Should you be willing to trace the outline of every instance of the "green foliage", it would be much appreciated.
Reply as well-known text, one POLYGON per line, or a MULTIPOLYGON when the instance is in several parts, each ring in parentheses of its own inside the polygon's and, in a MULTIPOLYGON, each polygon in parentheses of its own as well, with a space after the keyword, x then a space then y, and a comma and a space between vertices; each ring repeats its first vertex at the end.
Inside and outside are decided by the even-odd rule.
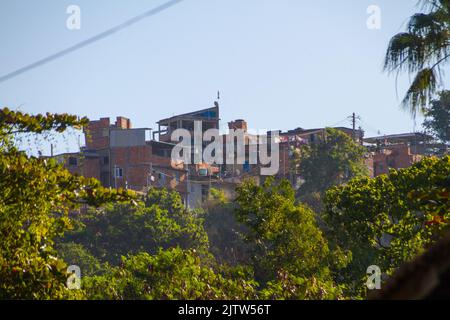
POLYGON ((179 246, 183 248, 194 248, 200 251, 208 249, 208 239, 203 227, 203 219, 197 216, 196 212, 186 211, 178 193, 168 191, 164 189, 151 189, 145 200, 145 204, 141 202, 135 205, 123 204, 111 204, 99 209, 90 211, 90 213, 77 218, 79 224, 77 229, 67 234, 63 240, 65 242, 75 242, 81 244, 86 248, 96 257, 102 261, 117 264, 121 261, 121 257, 130 254, 136 254, 140 252, 157 253, 160 248, 166 249, 172 247, 179 246))
MULTIPOLYGON (((332 269, 336 270, 347 263, 345 255, 338 251, 331 252, 326 240, 317 226, 313 212, 305 206, 295 202, 295 193, 288 181, 284 180, 277 184, 272 178, 268 178, 261 187, 250 181, 245 182, 237 188, 236 213, 238 220, 248 228, 248 232, 242 236, 251 246, 250 255, 252 259, 256 278, 262 285, 268 284, 268 288, 277 288, 283 285, 277 277, 280 273, 287 274, 287 279, 299 284, 293 292, 283 294, 281 298, 317 297, 309 294, 315 290, 304 285, 317 278, 316 283, 331 283, 332 269)), ((328 286, 335 288, 331 292, 338 292, 335 287, 331 284, 328 286)), ((270 295, 266 289, 264 296, 270 295)), ((331 297, 324 293, 323 298, 331 297)))
POLYGON ((385 273, 390 274, 403 263, 410 260, 418 254, 422 252, 424 248, 435 241, 443 231, 448 228, 450 205, 448 198, 448 188, 450 180, 450 156, 441 159, 435 158, 427 158, 409 168, 391 171, 389 175, 383 175, 373 179, 363 178, 354 179, 344 186, 338 186, 331 189, 327 192, 325 205, 324 220, 327 225, 326 232, 331 241, 336 243, 343 248, 353 251, 353 260, 347 270, 346 279, 352 288, 362 288, 362 282, 368 266, 373 265, 379 265, 385 273))
POLYGON ((0 109, 0 275, 0 299, 323 299, 360 298, 364 293, 363 281, 367 266, 376 264, 389 274, 439 238, 449 226, 450 157, 425 159, 411 167, 372 179, 364 177, 363 149, 344 134, 327 128, 325 140, 301 150, 301 169, 306 181, 302 188, 303 195, 320 208, 322 195, 329 186, 346 183, 332 188, 327 192, 324 213, 319 217, 307 206, 296 201, 295 192, 289 183, 269 178, 260 186, 248 180, 238 187, 236 201, 231 204, 220 190, 213 190, 203 210, 186 210, 179 194, 162 189, 152 189, 140 200, 130 191, 105 189, 95 180, 72 175, 51 159, 31 157, 17 150, 14 144, 14 133, 42 134, 50 131, 63 132, 66 128, 84 126, 87 120, 67 115, 34 116, 0 109), (67 264, 81 266, 83 291, 66 289, 67 264), (81 205, 90 207, 88 212, 77 213, 81 205))
POLYGON ((225 204, 227 201, 225 194, 222 190, 214 188, 211 188, 209 191, 209 199, 208 199, 210 203, 223 204, 225 204))
POLYGON ((69 265, 74 265, 79 266, 82 273, 82 277, 95 275, 100 274, 105 267, 100 263, 98 259, 91 254, 80 244, 71 242, 67 243, 60 243, 56 244, 56 248, 58 257, 64 261, 69 265))
POLYGON ((54 131, 61 133, 70 127, 78 129, 85 127, 88 123, 88 119, 84 117, 80 119, 76 116, 67 114, 58 114, 46 113, 46 115, 39 114, 37 115, 32 115, 25 113, 13 111, 5 107, 5 108, 0 109, 0 149, 7 147, 11 149, 13 141, 13 135, 20 133, 31 133, 42 134, 50 131, 54 131))
POLYGON ((317 192, 322 193, 332 186, 341 184, 355 177, 367 175, 367 168, 364 163, 364 159, 365 149, 346 134, 336 129, 327 128, 324 134, 324 138, 317 142, 311 145, 306 145, 301 148, 300 159, 300 173, 305 182, 300 189, 300 195, 306 195, 312 192, 317 192))
POLYGON ((125 191, 111 192, 100 187, 98 181, 73 176, 53 160, 30 157, 16 149, 13 144, 13 133, 18 132, 42 133, 49 130, 63 131, 67 128, 86 125, 86 119, 78 120, 76 116, 50 114, 33 116, 0 108, 0 234, 2 238, 0 245, 0 299, 43 299, 76 298, 81 296, 80 292, 68 290, 65 285, 67 280, 66 265, 58 256, 54 248, 54 238, 62 236, 65 231, 71 228, 71 221, 68 215, 70 211, 74 211, 83 203, 94 205, 113 200, 130 200, 132 195, 125 191))
POLYGON ((442 73, 441 66, 446 62, 450 55, 450 48, 449 41, 450 35, 449 31, 450 27, 450 3, 446 0, 424 0, 426 13, 418 13, 412 16, 407 25, 407 31, 395 35, 390 41, 386 54, 384 67, 387 72, 395 72, 399 73, 405 71, 414 76, 413 80, 402 103, 403 107, 406 108, 415 116, 420 110, 421 113, 433 98, 436 92, 439 78, 442 73))
POLYGON ((200 299, 255 299, 255 283, 251 278, 246 280, 246 273, 239 269, 231 269, 224 271, 213 263, 208 263, 208 257, 203 256, 195 250, 183 250, 178 247, 166 250, 162 250, 154 255, 142 253, 124 258, 121 266, 113 269, 106 275, 89 278, 85 279, 83 283, 89 297, 93 299, 183 299, 191 300, 200 299))
POLYGON ((333 300, 342 298, 342 286, 336 286, 332 280, 326 280, 314 277, 308 278, 296 276, 282 270, 280 270, 277 275, 277 279, 272 281, 268 282, 267 287, 262 290, 260 294, 261 299, 270 300, 333 300))
POLYGON ((436 137, 443 142, 446 143, 450 141, 450 91, 442 91, 438 100, 433 100, 430 107, 425 110, 425 114, 426 118, 423 124, 424 127, 436 137))
POLYGON ((243 224, 238 221, 234 212, 236 207, 235 203, 227 201, 223 193, 213 188, 210 193, 210 199, 204 204, 205 216, 205 221, 204 226, 208 236, 210 244, 210 251, 219 262, 232 265, 249 264, 248 251, 248 244, 243 240, 242 236, 247 230, 243 224))

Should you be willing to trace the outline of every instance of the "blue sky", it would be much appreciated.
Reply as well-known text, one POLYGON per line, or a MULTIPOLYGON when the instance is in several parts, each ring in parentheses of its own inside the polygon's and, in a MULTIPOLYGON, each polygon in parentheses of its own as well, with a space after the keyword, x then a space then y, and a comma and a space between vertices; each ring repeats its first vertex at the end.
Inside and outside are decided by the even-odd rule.
MULTIPOLYGON (((213 0, 186 0, 177 5, 90 46, 0 84, 0 105, 28 112, 70 112, 92 118, 121 115, 131 118, 134 127, 153 127, 158 119, 212 105, 219 89, 222 123, 243 117, 255 129, 283 129, 323 127, 335 124, 350 126, 350 121, 341 121, 355 111, 363 120, 367 136, 377 135, 377 129, 383 134, 413 131, 413 119, 398 107, 408 82, 408 77, 400 77, 397 97, 394 77, 382 73, 382 63, 389 39, 403 29, 408 17, 418 10, 415 0, 213 0), (381 10, 381 30, 369 30, 366 26, 368 5, 378 5, 381 10)), ((161 4, 165 0, 58 0, 25 1, 21 0, 1 0, 0 5, 0 76, 81 41, 161 4), (66 9, 71 3, 81 7, 81 30, 71 31, 66 28, 66 9)), ((68 148, 58 146, 60 152, 68 148)))

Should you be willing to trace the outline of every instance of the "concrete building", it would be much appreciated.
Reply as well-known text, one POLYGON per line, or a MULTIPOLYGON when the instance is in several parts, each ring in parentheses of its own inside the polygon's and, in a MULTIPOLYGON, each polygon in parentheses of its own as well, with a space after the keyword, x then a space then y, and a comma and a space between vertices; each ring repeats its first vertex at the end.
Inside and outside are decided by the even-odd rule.
POLYGON ((116 121, 112 124, 109 118, 103 118, 95 121, 91 121, 85 131, 85 145, 78 153, 62 154, 54 157, 66 167, 71 173, 98 179, 104 187, 132 189, 136 191, 145 192, 151 187, 163 187, 178 190, 182 195, 186 195, 186 173, 183 164, 175 163, 171 160, 171 151, 174 144, 150 140, 151 134, 151 128, 132 128, 130 120, 124 117, 117 117, 116 121))
MULTIPOLYGON (((219 135, 223 145, 223 163, 210 165, 205 163, 185 163, 172 160, 171 154, 175 144, 171 140, 171 134, 177 129, 183 128, 189 131, 192 137, 190 153, 193 160, 196 151, 193 141, 195 121, 202 121, 202 133, 209 129, 219 129, 220 120, 219 105, 216 101, 213 107, 174 116, 157 121, 158 130, 154 131, 150 128, 133 128, 130 119, 120 116, 113 122, 108 118, 91 121, 85 131, 85 146, 77 153, 60 154, 54 157, 72 173, 98 179, 105 187, 130 189, 145 192, 151 187, 166 188, 179 191, 187 206, 194 208, 201 206, 209 196, 211 188, 223 190, 228 197, 233 198, 235 187, 245 179, 252 179, 259 183, 265 178, 260 175, 260 164, 249 164, 250 153, 260 136, 249 133, 246 120, 240 119, 228 122, 229 133, 219 135), (227 150, 232 130, 242 130, 244 136, 241 141, 234 137, 234 151, 227 150), (239 142, 244 149, 245 157, 244 163, 235 163, 239 142), (233 153, 235 161, 230 164, 226 157, 233 153)), ((377 137, 364 139, 364 131, 342 127, 336 127, 341 131, 368 147, 368 151, 365 161, 372 177, 388 172, 390 168, 405 168, 422 159, 423 156, 441 152, 446 147, 430 143, 431 137, 416 133, 377 137)), ((299 187, 302 182, 295 153, 303 144, 315 144, 324 138, 325 128, 309 129, 299 128, 285 132, 279 132, 279 170, 276 178, 287 178, 295 187, 299 187)), ((202 141, 202 149, 210 143, 202 141)), ((270 134, 265 136, 269 140, 270 134)))
POLYGON ((445 145, 434 143, 432 137, 422 133, 406 133, 402 134, 398 134, 375 137, 364 139, 364 141, 368 146, 372 158, 373 166, 373 176, 377 176, 389 173, 389 168, 397 169, 406 168, 428 156, 435 155, 442 155, 445 151, 445 145))
POLYGON ((153 132, 153 139, 155 140, 158 134, 158 141, 171 142, 171 133, 177 129, 185 129, 189 131, 193 138, 194 128, 194 121, 202 121, 202 131, 204 132, 209 129, 219 129, 219 104, 215 101, 214 107, 200 110, 184 114, 178 115, 168 118, 157 121, 158 130, 153 132))
POLYGON ((72 173, 98 179, 104 187, 132 189, 136 191, 145 192, 151 187, 166 188, 175 190, 179 192, 188 206, 197 208, 206 198, 212 185, 219 184, 219 167, 202 164, 192 165, 173 161, 171 156, 172 150, 175 144, 170 141, 170 136, 174 129, 183 128, 193 131, 194 127, 194 121, 202 121, 203 131, 212 128, 219 128, 219 107, 217 101, 214 107, 176 116, 158 121, 158 130, 153 133, 151 128, 133 128, 130 119, 120 116, 113 122, 108 118, 91 121, 85 130, 85 146, 77 153, 60 154, 54 157, 72 173))

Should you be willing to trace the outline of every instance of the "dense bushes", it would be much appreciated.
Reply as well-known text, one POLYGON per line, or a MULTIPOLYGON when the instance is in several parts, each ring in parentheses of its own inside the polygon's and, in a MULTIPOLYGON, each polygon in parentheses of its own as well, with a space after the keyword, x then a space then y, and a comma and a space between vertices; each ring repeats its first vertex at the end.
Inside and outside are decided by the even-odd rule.
MULTIPOLYGON (((366 267, 377 264, 387 276, 406 261, 410 260, 439 238, 448 229, 449 213, 450 157, 425 159, 411 167, 372 179, 360 177, 359 162, 339 156, 350 148, 349 140, 329 130, 331 145, 343 143, 345 148, 324 146, 325 150, 332 150, 343 166, 334 164, 329 174, 345 184, 322 190, 323 184, 316 185, 307 179, 314 179, 314 175, 306 175, 305 187, 309 194, 320 193, 313 202, 320 202, 315 211, 295 198, 296 193, 288 181, 269 178, 259 186, 248 180, 237 187, 235 202, 227 201, 220 192, 214 190, 204 210, 185 210, 179 194, 165 190, 152 189, 142 198, 129 191, 103 189, 97 181, 72 175, 51 159, 30 157, 14 148, 12 132, 40 133, 51 130, 62 131, 69 126, 85 126, 86 120, 66 115, 31 116, 2 109, 0 113, 0 272, 0 299, 332 299, 361 298, 365 296, 366 267), (68 265, 79 265, 82 276, 82 290, 69 290, 66 285, 68 265), (83 203, 91 207, 87 213, 70 215, 83 203)), ((319 149, 309 150, 314 157, 322 158, 319 149)))

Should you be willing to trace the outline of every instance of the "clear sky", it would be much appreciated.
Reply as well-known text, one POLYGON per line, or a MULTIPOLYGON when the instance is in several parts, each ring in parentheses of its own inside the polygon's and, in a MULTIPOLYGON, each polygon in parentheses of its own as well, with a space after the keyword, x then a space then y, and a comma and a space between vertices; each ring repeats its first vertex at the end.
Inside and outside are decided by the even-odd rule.
MULTIPOLYGON (((400 77, 397 96, 395 86, 395 77, 382 73, 383 59, 390 37, 403 30, 408 17, 419 10, 415 0, 186 0, 173 7, 76 52, 0 84, 0 105, 28 112, 67 112, 87 116, 91 119, 121 115, 131 118, 134 127, 154 127, 157 120, 176 114, 212 106, 219 89, 222 124, 243 117, 253 129, 282 129, 325 127, 337 124, 350 126, 350 121, 342 121, 354 111, 363 119, 366 136, 377 135, 378 129, 383 134, 413 131, 413 121, 409 114, 398 107, 409 79, 400 77), (369 16, 366 11, 370 4, 381 8, 381 30, 369 30, 365 24, 369 16)), ((0 76, 75 44, 165 2, 165 0, 41 0, 37 1, 0 0, 0 76), (66 8, 73 4, 81 7, 81 30, 66 29, 66 8)))

